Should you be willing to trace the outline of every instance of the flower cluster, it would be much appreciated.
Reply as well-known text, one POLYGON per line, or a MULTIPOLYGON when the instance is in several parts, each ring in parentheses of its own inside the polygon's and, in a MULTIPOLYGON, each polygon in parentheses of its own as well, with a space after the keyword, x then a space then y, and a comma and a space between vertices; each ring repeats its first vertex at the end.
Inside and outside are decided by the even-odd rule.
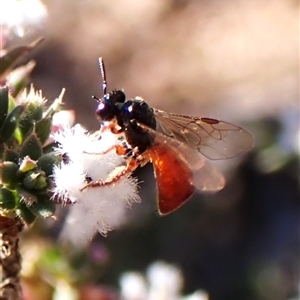
POLYGON ((59 146, 56 150, 59 154, 66 158, 54 170, 53 178, 55 183, 55 188, 53 189, 54 197, 65 203, 77 203, 70 209, 62 235, 62 238, 70 241, 77 245, 82 245, 88 242, 97 230, 104 235, 114 227, 121 225, 125 218, 125 208, 134 202, 138 202, 139 198, 136 191, 137 187, 136 179, 132 178, 128 176, 110 185, 84 188, 90 181, 104 180, 110 176, 114 176, 119 170, 126 167, 126 160, 115 153, 113 146, 117 143, 116 136, 109 132, 102 133, 101 135, 97 132, 90 136, 79 124, 71 128, 66 127, 64 130, 54 134, 54 139, 58 142, 59 146))

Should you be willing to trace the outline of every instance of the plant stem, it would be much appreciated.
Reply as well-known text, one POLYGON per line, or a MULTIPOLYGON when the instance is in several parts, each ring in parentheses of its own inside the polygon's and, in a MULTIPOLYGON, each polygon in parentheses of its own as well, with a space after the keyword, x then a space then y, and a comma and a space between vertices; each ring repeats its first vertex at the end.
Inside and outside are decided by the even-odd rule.
POLYGON ((0 215, 0 300, 22 300, 22 292, 20 282, 21 260, 19 245, 19 235, 22 231, 24 227, 23 223, 20 219, 16 217, 12 218, 8 218, 0 215))

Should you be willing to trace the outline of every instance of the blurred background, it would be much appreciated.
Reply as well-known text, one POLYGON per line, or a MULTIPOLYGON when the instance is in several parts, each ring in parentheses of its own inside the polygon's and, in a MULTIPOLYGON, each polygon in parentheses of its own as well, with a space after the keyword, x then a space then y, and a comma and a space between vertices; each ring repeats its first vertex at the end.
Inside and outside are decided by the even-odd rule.
MULTIPOLYGON (((19 23, 11 16, 7 35, 2 41, 7 48, 32 41, 42 36, 46 39, 27 60, 32 58, 37 62, 32 74, 32 81, 37 89, 41 89, 45 98, 54 99, 65 86, 64 107, 76 112, 76 121, 91 131, 100 127, 94 116, 96 104, 90 96, 102 97, 101 78, 97 57, 103 57, 106 67, 109 90, 115 88, 124 89, 128 98, 142 96, 151 106, 170 112, 222 119, 247 128, 254 136, 255 146, 250 153, 216 164, 226 176, 227 184, 223 190, 213 195, 197 194, 179 210, 165 217, 158 217, 156 206, 156 188, 151 164, 133 174, 139 178, 142 203, 134 205, 128 212, 128 223, 105 236, 98 235, 84 250, 61 247, 57 241, 67 209, 58 213, 57 220, 39 221, 31 230, 26 232, 23 239, 24 283, 26 299, 118 299, 120 292, 120 278, 125 272, 134 271, 144 274, 149 266, 158 260, 177 266, 184 281, 181 293, 186 295, 202 289, 211 300, 299 300, 299 228, 300 223, 299 196, 299 10, 298 0, 231 0, 227 1, 161 0, 130 1, 78 0, 22 0, 19 23)), ((15 1, 1 0, 0 7, 4 6, 15 1)), ((129 300, 141 300, 136 295, 129 300)))

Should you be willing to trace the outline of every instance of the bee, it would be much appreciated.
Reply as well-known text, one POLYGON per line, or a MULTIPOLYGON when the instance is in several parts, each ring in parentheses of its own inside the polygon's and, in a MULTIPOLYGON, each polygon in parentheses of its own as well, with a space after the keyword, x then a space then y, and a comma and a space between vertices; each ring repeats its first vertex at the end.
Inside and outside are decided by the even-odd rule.
POLYGON ((99 62, 102 78, 103 99, 92 97, 99 102, 95 114, 101 125, 100 132, 109 131, 118 136, 117 143, 105 152, 115 149, 117 154, 126 158, 126 166, 116 174, 107 178, 88 182, 82 189, 96 187, 113 184, 123 177, 127 176, 139 166, 143 166, 149 162, 153 164, 154 171, 157 182, 158 200, 158 209, 161 216, 172 212, 180 207, 191 197, 195 190, 215 192, 223 188, 225 181, 223 176, 207 162, 206 158, 213 160, 229 159, 252 148, 253 144, 253 137, 248 131, 236 125, 211 118, 181 115, 170 113, 151 107, 141 98, 127 99, 123 90, 115 89, 107 93, 107 86, 105 66, 103 60, 99 57, 99 62))

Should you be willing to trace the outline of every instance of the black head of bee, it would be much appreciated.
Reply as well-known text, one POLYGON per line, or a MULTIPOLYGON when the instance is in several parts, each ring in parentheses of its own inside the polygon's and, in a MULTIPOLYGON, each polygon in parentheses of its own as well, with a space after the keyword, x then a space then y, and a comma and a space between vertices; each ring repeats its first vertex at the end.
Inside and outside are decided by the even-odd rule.
POLYGON ((121 90, 113 90, 107 94, 104 95, 103 99, 99 100, 99 103, 95 113, 96 113, 96 116, 99 121, 100 122, 107 121, 111 121, 114 117, 118 115, 119 108, 122 106, 125 101, 126 97, 123 91, 121 90))

